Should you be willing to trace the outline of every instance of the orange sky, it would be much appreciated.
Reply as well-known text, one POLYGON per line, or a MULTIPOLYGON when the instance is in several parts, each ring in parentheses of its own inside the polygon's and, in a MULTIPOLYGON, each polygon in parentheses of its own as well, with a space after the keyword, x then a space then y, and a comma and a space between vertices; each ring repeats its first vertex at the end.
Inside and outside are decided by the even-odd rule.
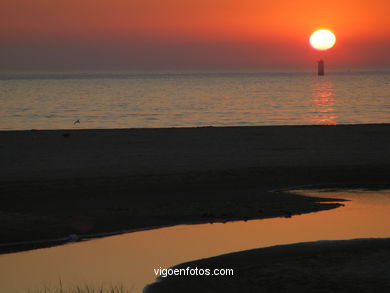
POLYGON ((331 0, 327 1, 287 0, 69 0, 0 0, 0 34, 1 38, 0 65, 3 69, 39 70, 88 69, 132 70, 147 69, 248 69, 309 68, 321 55, 309 47, 308 39, 312 31, 320 27, 327 27, 335 32, 337 39, 336 46, 324 55, 334 67, 388 67, 390 63, 389 53, 390 45, 390 0, 331 0))

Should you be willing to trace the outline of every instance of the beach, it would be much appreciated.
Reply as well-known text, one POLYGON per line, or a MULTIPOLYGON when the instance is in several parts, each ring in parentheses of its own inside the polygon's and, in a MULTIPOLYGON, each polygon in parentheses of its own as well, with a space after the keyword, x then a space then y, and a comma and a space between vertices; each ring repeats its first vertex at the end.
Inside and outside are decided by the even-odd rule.
MULTIPOLYGON (((219 127, 148 129, 0 131, 0 188, 2 202, 1 221, 1 243, 68 237, 73 234, 84 235, 188 223, 201 223, 274 217, 288 217, 292 215, 339 207, 328 198, 323 204, 320 199, 296 195, 286 192, 276 195, 272 191, 298 186, 337 184, 387 184, 390 167, 390 135, 390 124, 311 126, 219 127)), ((35 248, 28 244, 26 247, 2 247, 2 251, 35 248)))
POLYGON ((389 0, 343 2, 285 1, 219 1, 179 0, 167 1, 117 0, 53 1, 1 0, 0 109, 0 293, 51 293, 278 292, 344 292, 375 293, 390 292, 390 99, 390 35, 385 33, 390 26, 389 0), (189 267, 234 269, 233 277, 163 277, 161 271, 189 267))

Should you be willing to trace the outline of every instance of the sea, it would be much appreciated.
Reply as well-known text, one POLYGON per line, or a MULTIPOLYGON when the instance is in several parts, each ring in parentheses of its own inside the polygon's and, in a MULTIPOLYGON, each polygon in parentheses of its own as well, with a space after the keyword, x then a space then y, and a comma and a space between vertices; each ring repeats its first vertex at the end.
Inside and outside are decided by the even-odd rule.
POLYGON ((0 130, 63 129, 97 129, 229 126, 270 125, 322 125, 376 123, 390 123, 390 71, 363 71, 359 72, 330 72, 323 77, 311 72, 266 72, 146 73, 0 73, 0 130))

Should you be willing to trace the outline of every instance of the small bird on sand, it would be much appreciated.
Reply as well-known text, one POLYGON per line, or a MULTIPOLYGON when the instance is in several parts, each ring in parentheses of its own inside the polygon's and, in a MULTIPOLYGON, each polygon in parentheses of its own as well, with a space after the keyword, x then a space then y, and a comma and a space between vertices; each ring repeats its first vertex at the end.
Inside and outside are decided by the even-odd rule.
POLYGON ((77 124, 81 123, 80 122, 80 120, 76 120, 74 123, 74 125, 77 124))

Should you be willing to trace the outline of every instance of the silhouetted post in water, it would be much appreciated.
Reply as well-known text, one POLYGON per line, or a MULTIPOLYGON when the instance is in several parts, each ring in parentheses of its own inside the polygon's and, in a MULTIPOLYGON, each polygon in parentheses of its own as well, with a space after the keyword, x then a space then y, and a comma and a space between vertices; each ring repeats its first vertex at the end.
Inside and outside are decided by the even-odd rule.
POLYGON ((319 76, 323 76, 324 74, 324 62, 325 61, 322 60, 318 61, 318 74, 319 76))

